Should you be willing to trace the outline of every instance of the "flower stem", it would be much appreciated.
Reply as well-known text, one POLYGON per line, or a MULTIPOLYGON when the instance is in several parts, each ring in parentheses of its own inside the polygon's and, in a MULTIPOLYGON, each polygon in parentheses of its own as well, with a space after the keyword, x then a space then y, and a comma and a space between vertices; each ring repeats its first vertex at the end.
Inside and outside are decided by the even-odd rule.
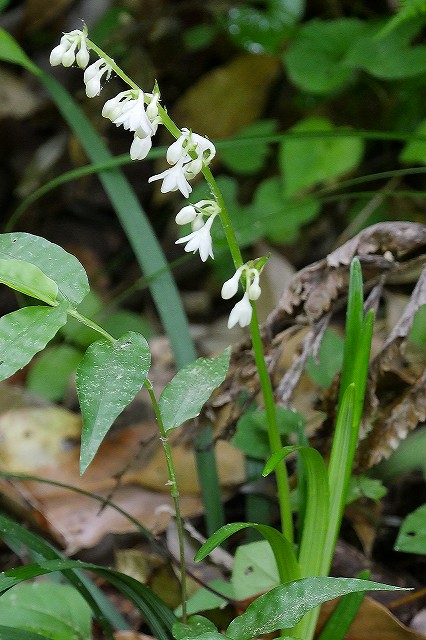
MULTIPOLYGON (((254 355, 263 396, 268 426, 268 434, 271 453, 274 453, 282 448, 282 445, 277 423, 274 397, 271 380, 266 365, 255 303, 251 301, 253 313, 250 325, 254 355)), ((282 529, 283 533, 291 544, 293 541, 293 532, 292 513, 290 503, 290 496, 287 472, 284 460, 275 469, 282 529)))
POLYGON ((155 413, 160 434, 160 439, 164 449, 168 470, 171 495, 174 503, 176 523, 178 537, 181 580, 182 618, 182 622, 185 624, 187 620, 187 601, 186 578, 185 553, 184 542, 184 530, 180 507, 179 492, 171 449, 169 440, 162 419, 158 403, 155 396, 151 382, 147 378, 144 384, 148 391, 155 413))

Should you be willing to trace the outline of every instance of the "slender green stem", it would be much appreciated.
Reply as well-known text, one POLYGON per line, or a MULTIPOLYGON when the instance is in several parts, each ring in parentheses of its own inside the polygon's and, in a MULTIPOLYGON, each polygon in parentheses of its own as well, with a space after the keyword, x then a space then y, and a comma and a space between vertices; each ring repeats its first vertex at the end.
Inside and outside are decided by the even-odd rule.
MULTIPOLYGON (((262 343, 256 309, 254 302, 251 302, 253 311, 252 318, 250 325, 254 354, 263 396, 268 425, 268 434, 270 447, 272 454, 282 449, 282 445, 277 423, 274 397, 271 380, 268 372, 264 356, 262 343)), ((293 532, 292 513, 290 503, 290 496, 287 472, 284 460, 282 463, 278 464, 275 470, 277 485, 279 505, 281 518, 282 530, 287 539, 292 543, 294 538, 293 532)))
POLYGON ((182 620, 185 624, 187 620, 187 601, 186 578, 185 552, 184 543, 184 530, 180 507, 179 492, 175 470, 170 444, 162 419, 161 413, 153 389, 151 382, 147 379, 144 384, 148 391, 155 413, 160 434, 160 438, 164 449, 168 470, 171 495, 174 503, 177 530, 179 547, 181 582, 182 612, 182 620))
POLYGON ((109 333, 93 321, 81 314, 75 309, 69 307, 67 310, 68 315, 69 315, 88 327, 94 330, 101 335, 114 344, 117 340, 109 333))

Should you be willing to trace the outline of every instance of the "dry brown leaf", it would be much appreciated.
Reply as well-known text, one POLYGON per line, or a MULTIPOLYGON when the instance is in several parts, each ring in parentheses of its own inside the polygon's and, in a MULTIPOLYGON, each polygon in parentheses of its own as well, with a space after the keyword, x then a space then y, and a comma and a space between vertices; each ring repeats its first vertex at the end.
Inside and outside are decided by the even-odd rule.
POLYGON ((0 119, 7 118, 24 119, 34 114, 41 104, 41 99, 29 90, 28 83, 17 75, 1 67, 0 72, 0 119))
MULTIPOLYGON (((365 423, 371 427, 367 437, 366 428, 361 437, 369 438, 360 447, 358 470, 364 469, 388 455, 397 445, 425 416, 424 384, 425 362, 416 362, 415 367, 404 355, 405 341, 417 309, 426 302, 426 272, 422 272, 426 259, 426 225, 406 222, 379 223, 367 228, 324 259, 307 267, 295 275, 283 294, 277 307, 269 316, 263 326, 264 349, 272 377, 277 401, 284 405, 295 404, 295 390, 303 378, 303 373, 308 356, 315 353, 324 332, 335 313, 343 311, 347 301, 350 262, 355 255, 359 257, 362 267, 368 306, 377 307, 385 286, 403 282, 418 282, 400 320, 392 331, 384 345, 375 346, 377 353, 371 365, 365 423), (387 395, 384 403, 379 407, 380 388, 390 374, 396 378, 394 394, 387 395), (294 339, 299 343, 289 366, 285 355, 290 341, 294 339)), ((245 406, 241 410, 238 400, 242 391, 249 393, 249 401, 255 398, 259 391, 259 384, 254 364, 250 341, 246 339, 234 346, 228 378, 206 407, 215 417, 218 437, 228 437, 245 406)), ((315 444, 324 451, 328 448, 327 434, 331 433, 337 399, 337 383, 325 396, 325 401, 320 408, 327 413, 328 419, 315 444)))
POLYGON ((237 56, 227 65, 217 68, 205 75, 188 90, 173 107, 173 118, 184 126, 191 122, 191 129, 201 134, 216 139, 230 136, 257 119, 262 113, 270 87, 280 70, 280 64, 277 58, 262 55, 242 54, 237 56))
POLYGON ((138 633, 133 631, 116 631, 114 634, 114 640, 155 640, 153 637, 142 633, 138 633))
MULTIPOLYGON (((366 596, 355 619, 345 637, 346 640, 426 640, 426 637, 421 634, 409 629, 395 618, 385 606, 367 597, 366 596)), ((336 600, 322 605, 318 626, 318 634, 324 625, 326 620, 336 605, 336 600)))

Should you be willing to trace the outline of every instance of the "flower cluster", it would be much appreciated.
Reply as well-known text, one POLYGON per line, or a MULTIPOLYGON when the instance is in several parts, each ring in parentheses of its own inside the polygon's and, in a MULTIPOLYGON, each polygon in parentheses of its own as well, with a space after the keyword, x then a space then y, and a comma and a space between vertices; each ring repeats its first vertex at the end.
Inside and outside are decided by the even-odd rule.
POLYGON ((203 167, 208 165, 215 155, 215 147, 210 141, 203 137, 184 128, 181 133, 180 137, 168 148, 166 157, 168 162, 172 167, 157 175, 150 177, 149 182, 161 179, 163 180, 161 190, 164 193, 172 191, 180 190, 183 196, 188 198, 192 188, 188 181, 200 173, 203 167))
MULTIPOLYGON (((102 110, 102 115, 117 126, 121 126, 134 134, 130 150, 131 160, 142 160, 147 156, 152 146, 152 138, 156 134, 159 124, 174 125, 171 129, 175 135, 176 128, 163 108, 159 105, 160 94, 156 85, 152 93, 147 93, 128 82, 133 88, 123 91, 106 102, 102 110)), ((161 180, 161 193, 179 191, 187 199, 192 191, 190 181, 207 167, 216 154, 215 146, 207 139, 184 127, 177 138, 168 148, 166 158, 170 167, 160 173, 149 178, 149 182, 161 180)), ((128 80, 114 62, 88 39, 86 26, 83 30, 75 30, 63 35, 58 46, 53 49, 50 56, 50 63, 54 66, 61 64, 67 68, 76 63, 84 72, 84 80, 87 96, 91 98, 100 95, 103 80, 108 81, 114 69, 127 82, 128 80), (89 66, 90 54, 94 50, 99 58, 89 66)), ((215 200, 202 200, 196 203, 184 206, 175 217, 178 225, 191 224, 192 232, 176 241, 177 244, 185 244, 184 251, 189 252, 198 252, 203 263, 210 257, 214 259, 212 243, 211 229, 215 219, 221 215, 221 208, 215 200)), ((237 292, 240 280, 245 284, 245 292, 243 298, 232 309, 228 323, 229 329, 238 323, 242 328, 250 323, 252 315, 251 301, 257 300, 261 292, 259 285, 259 271, 252 266, 242 265, 222 287, 222 297, 226 299, 233 297, 237 292)))
POLYGON ((233 307, 228 320, 228 328, 230 329, 238 323, 241 327, 249 326, 252 316, 252 306, 250 302, 258 299, 261 294, 259 282, 259 270, 246 264, 238 268, 232 277, 223 284, 221 292, 222 298, 229 299, 235 296, 238 290, 240 280, 244 275, 245 283, 245 291, 242 299, 233 307))
POLYGON ((191 223, 192 233, 177 240, 175 244, 187 243, 184 248, 186 252, 194 252, 199 251, 201 260, 205 262, 209 256, 214 259, 212 247, 211 228, 215 218, 220 213, 220 209, 216 202, 212 200, 203 200, 192 205, 188 205, 182 208, 176 216, 176 223, 180 225, 191 223), (209 217, 205 223, 203 217, 205 215, 209 217))

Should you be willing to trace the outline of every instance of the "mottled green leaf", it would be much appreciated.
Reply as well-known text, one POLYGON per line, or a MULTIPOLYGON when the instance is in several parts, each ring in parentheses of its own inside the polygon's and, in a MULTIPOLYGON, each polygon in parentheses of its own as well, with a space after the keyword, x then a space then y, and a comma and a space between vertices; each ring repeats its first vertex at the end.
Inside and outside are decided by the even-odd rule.
POLYGON ((65 324, 67 317, 66 304, 55 307, 37 306, 25 307, 4 316, 0 319, 0 380, 4 380, 29 363, 33 356, 44 348, 49 341, 55 336, 60 327, 65 324))
POLYGON ((0 282, 24 294, 43 301, 49 304, 55 304, 57 299, 58 289, 56 282, 47 276, 36 266, 23 260, 0 258, 0 282))
POLYGON ((27 261, 39 268, 44 274, 56 282, 60 293, 63 297, 75 305, 80 303, 89 290, 89 286, 85 270, 77 258, 60 247, 43 238, 24 232, 0 234, 0 259, 14 259, 27 261))
POLYGON ((424 504, 406 517, 401 526, 395 546, 395 550, 410 553, 416 553, 426 555, 426 504, 424 504))
POLYGON ((107 432, 116 418, 133 399, 142 386, 147 376, 150 364, 150 353, 148 345, 144 337, 139 333, 129 332, 113 343, 103 339, 92 343, 88 348, 78 367, 76 378, 77 390, 83 418, 83 424, 80 463, 80 469, 82 474, 92 460, 107 432))
POLYGON ((214 389, 222 383, 228 370, 231 351, 228 347, 221 355, 215 358, 199 358, 179 371, 172 380, 164 389, 160 397, 159 405, 162 418, 166 431, 176 428, 188 420, 198 416, 203 406, 210 396, 214 389))

